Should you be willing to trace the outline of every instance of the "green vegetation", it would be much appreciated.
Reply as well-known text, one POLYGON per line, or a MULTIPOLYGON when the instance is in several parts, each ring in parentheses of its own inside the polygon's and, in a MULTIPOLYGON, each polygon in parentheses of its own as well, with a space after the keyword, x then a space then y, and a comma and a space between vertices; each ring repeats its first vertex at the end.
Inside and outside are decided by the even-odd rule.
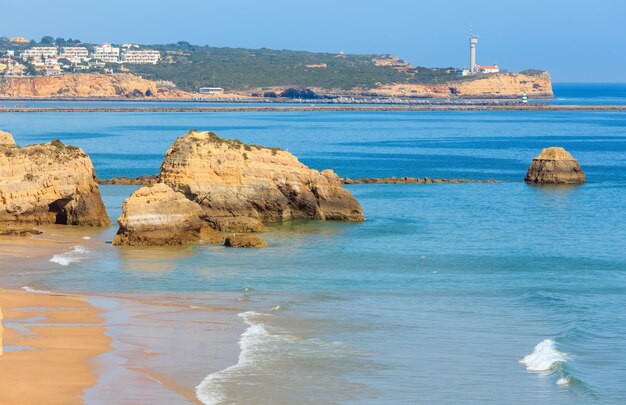
POLYGON ((313 87, 345 90, 356 88, 369 89, 379 84, 398 83, 433 83, 457 79, 458 70, 453 68, 442 69, 420 68, 411 68, 407 66, 376 66, 374 59, 385 58, 389 55, 350 55, 281 50, 260 49, 222 48, 189 45, 186 41, 171 45, 157 45, 148 47, 160 50, 164 61, 155 65, 126 65, 130 71, 152 80, 164 80, 171 81, 184 90, 196 91, 201 87, 221 87, 227 90, 247 90, 277 86, 313 87), (312 67, 307 65, 323 66, 327 67, 312 67))
POLYGON ((531 75, 539 75, 545 73, 545 71, 544 70, 532 69, 527 69, 522 71, 521 70, 520 74, 531 75))
MULTIPOLYGON (((389 55, 359 55, 264 49, 223 48, 192 45, 184 41, 175 44, 163 45, 142 45, 142 49, 155 49, 161 51, 162 61, 156 65, 146 64, 107 64, 105 68, 96 66, 79 66, 75 71, 86 72, 128 72, 140 75, 147 79, 172 82, 182 89, 195 92, 202 87, 221 87, 226 90, 255 91, 275 87, 318 88, 343 91, 354 89, 367 90, 381 85, 394 83, 427 84, 462 80, 457 68, 437 68, 411 67, 407 62, 389 55)), ((93 44, 84 44, 77 40, 52 37, 48 35, 41 38, 40 42, 33 41, 29 44, 12 43, 5 37, 0 37, 0 51, 12 49, 18 55, 27 48, 40 45, 54 46, 79 45, 91 48, 93 44)), ((28 74, 33 75, 41 74, 27 64, 28 74)))

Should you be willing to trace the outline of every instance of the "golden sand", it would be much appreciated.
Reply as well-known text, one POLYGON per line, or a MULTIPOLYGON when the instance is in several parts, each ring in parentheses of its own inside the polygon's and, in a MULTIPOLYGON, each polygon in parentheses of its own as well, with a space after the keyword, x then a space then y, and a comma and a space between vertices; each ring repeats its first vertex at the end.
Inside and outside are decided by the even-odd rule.
POLYGON ((0 306, 3 316, 4 329, 0 336, 0 342, 5 350, 0 356, 0 404, 66 404, 81 403, 81 396, 84 390, 94 385, 97 380, 97 373, 92 361, 96 356, 109 350, 110 339, 105 335, 105 328, 102 324, 101 311, 88 304, 84 298, 75 296, 27 293, 18 291, 0 290, 0 306))

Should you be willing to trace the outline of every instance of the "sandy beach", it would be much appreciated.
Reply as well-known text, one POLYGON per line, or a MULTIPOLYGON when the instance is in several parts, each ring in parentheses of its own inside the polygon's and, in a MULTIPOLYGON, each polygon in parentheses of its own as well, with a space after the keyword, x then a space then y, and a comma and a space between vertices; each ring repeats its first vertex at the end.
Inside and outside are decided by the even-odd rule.
POLYGON ((0 358, 0 404, 61 404, 80 403, 83 391, 96 383, 98 374, 95 365, 92 361, 95 357, 109 350, 110 338, 105 335, 105 329, 101 315, 102 311, 89 304, 84 298, 76 296, 32 293, 6 290, 0 290, 0 305, 2 312, 4 329, 1 336, 3 352, 0 358))

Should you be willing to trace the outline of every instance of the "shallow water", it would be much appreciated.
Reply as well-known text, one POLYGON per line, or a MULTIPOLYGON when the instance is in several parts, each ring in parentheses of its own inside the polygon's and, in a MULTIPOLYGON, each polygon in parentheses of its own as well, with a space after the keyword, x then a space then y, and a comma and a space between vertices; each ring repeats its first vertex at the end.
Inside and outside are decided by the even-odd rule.
MULTIPOLYGON (((194 383, 205 403, 288 404, 292 403, 559 404, 620 404, 626 394, 626 316, 622 309, 626 303, 626 114, 617 112, 423 112, 417 113, 41 114, 0 114, 0 128, 12 131, 21 144, 57 138, 84 148, 91 155, 100 177, 157 173, 162 156, 173 139, 191 128, 212 129, 222 136, 287 148, 316 169, 333 168, 344 177, 398 176, 492 178, 505 181, 497 184, 361 185, 348 187, 363 204, 367 221, 361 224, 297 222, 274 226, 264 237, 271 246, 260 250, 232 250, 215 245, 170 249, 116 248, 108 245, 116 228, 77 235, 56 253, 21 263, 2 264, 1 285, 63 291, 114 293, 141 291, 160 296, 192 296, 197 306, 213 292, 242 295, 240 325, 248 328, 241 338, 239 363, 194 383), (521 182, 529 162, 545 146, 564 146, 581 162, 590 183, 575 187, 532 187, 521 182)), ((123 201, 135 187, 103 186, 102 190, 111 218, 117 218, 123 201)))

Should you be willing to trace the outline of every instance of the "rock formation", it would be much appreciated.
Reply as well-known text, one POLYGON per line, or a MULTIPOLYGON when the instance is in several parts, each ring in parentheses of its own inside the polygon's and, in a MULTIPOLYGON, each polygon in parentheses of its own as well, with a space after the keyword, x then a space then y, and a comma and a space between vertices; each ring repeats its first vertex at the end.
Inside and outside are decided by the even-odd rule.
POLYGON ((550 147, 543 150, 532 162, 525 177, 526 182, 541 184, 581 184, 586 182, 585 175, 581 168, 580 164, 564 149, 560 147, 550 147))
POLYGON ((500 73, 470 77, 460 80, 434 84, 402 84, 398 83, 385 85, 369 90, 368 93, 374 96, 395 97, 422 97, 445 98, 455 97, 460 98, 519 98, 524 93, 533 98, 553 98, 551 79, 547 72, 536 74, 508 73, 500 73))
POLYGON ((192 131, 177 139, 167 152, 161 168, 160 180, 199 204, 208 220, 213 222, 218 229, 230 232, 248 231, 264 222, 273 222, 303 219, 354 221, 363 221, 362 208, 352 194, 342 187, 339 177, 332 170, 319 171, 310 169, 298 161, 296 157, 284 150, 244 144, 239 141, 222 139, 213 133, 192 131))
POLYGON ((256 236, 251 234, 234 234, 226 237, 224 242, 224 246, 228 247, 241 248, 255 248, 267 246, 263 240, 256 236))
POLYGON ((92 162, 86 154, 78 147, 66 146, 58 140, 47 144, 33 145, 24 148, 8 144, 0 144, 0 225, 31 224, 55 224, 101 226, 108 226, 110 222, 101 198, 92 162))
MULTIPOLYGON (((260 232, 265 230, 263 223, 301 219, 363 221, 362 208, 353 196, 343 188, 339 178, 330 170, 320 172, 308 168, 287 151, 245 144, 238 141, 221 139, 213 133, 192 131, 176 140, 166 154, 157 185, 140 188, 124 203, 122 214, 118 221, 120 228, 114 240, 115 245, 177 245, 192 242, 221 243, 225 240, 221 232, 260 232)), ((261 246, 265 243, 257 237, 235 235, 229 237, 228 246, 261 246)))
POLYGON ((113 245, 129 245, 133 246, 150 245, 180 245, 192 242, 222 243, 224 239, 219 233, 209 228, 206 222, 201 219, 202 210, 199 205, 189 200, 182 194, 175 191, 167 185, 162 183, 152 186, 142 187, 134 193, 124 202, 122 213, 118 221, 120 227, 113 241, 113 245))
POLYGON ((155 82, 130 74, 115 74, 111 75, 97 74, 63 74, 65 75, 0 78, 0 97, 10 97, 33 98, 42 97, 46 98, 55 97, 130 97, 139 98, 143 97, 168 98, 193 97, 190 93, 185 92, 175 87, 159 85, 155 82))
POLYGON ((15 142, 12 136, 9 132, 0 131, 0 146, 15 146, 15 142))

